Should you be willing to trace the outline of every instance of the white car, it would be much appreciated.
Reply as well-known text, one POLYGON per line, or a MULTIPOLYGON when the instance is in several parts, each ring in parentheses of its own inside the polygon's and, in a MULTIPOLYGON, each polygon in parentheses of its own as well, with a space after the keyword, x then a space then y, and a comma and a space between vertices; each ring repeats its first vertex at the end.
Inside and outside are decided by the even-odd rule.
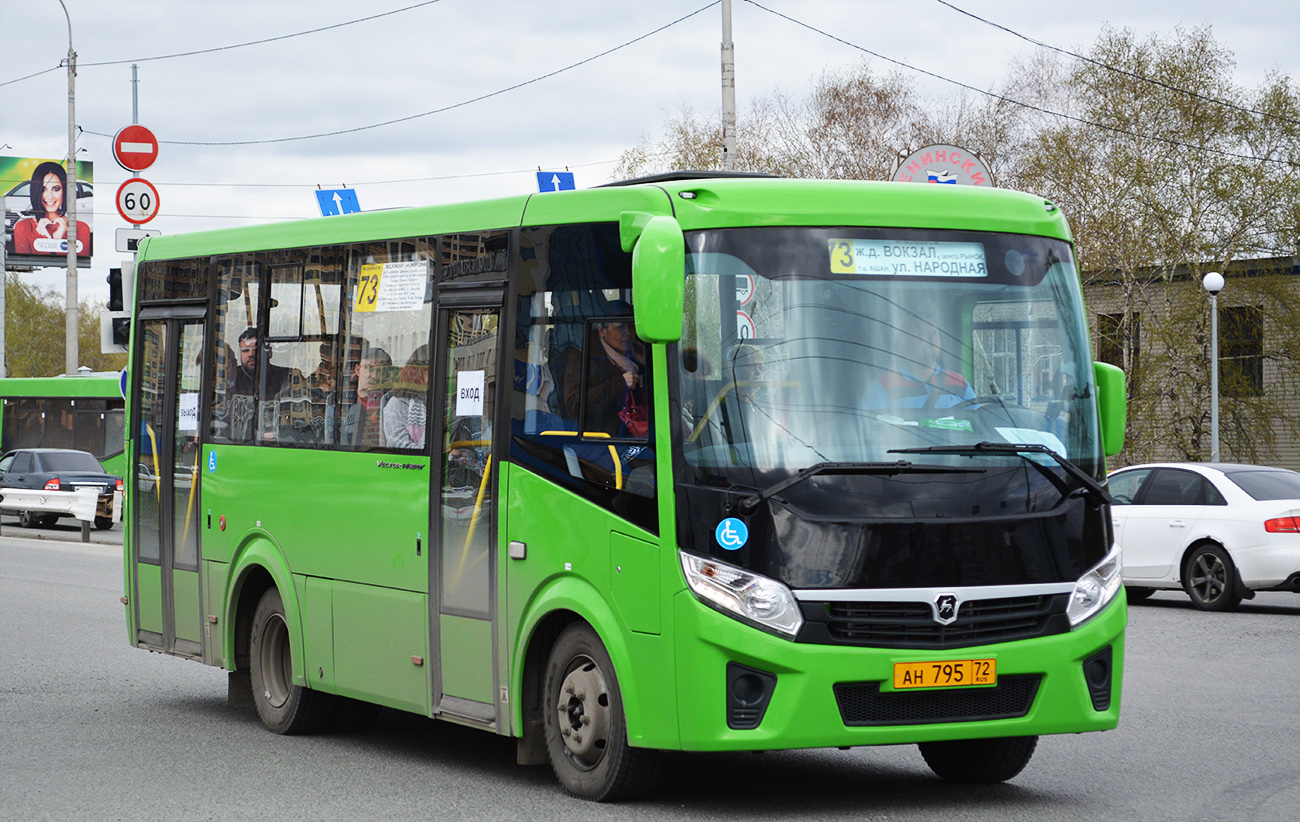
POLYGON ((1259 590, 1300 591, 1300 473, 1280 468, 1240 464, 1162 463, 1134 466, 1115 471, 1109 477, 1115 538, 1123 552, 1123 579, 1130 601, 1140 601, 1158 589, 1184 589, 1199 610, 1228 611, 1259 590))

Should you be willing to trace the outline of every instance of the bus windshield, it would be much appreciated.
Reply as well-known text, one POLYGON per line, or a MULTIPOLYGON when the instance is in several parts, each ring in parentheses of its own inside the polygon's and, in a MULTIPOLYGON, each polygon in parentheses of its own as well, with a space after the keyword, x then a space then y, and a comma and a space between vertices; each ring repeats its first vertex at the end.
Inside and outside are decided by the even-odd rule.
POLYGON ((684 459, 701 484, 735 483, 760 488, 818 464, 910 462, 929 465, 1007 465, 1028 460, 1043 466, 1056 466, 1047 455, 1004 450, 973 458, 971 453, 918 453, 916 449, 1008 442, 1044 447, 1100 478, 1102 462, 1088 342, 1077 274, 1068 242, 1044 237, 977 232, 844 228, 749 229, 698 231, 688 235, 685 333, 679 348, 678 379, 684 459))

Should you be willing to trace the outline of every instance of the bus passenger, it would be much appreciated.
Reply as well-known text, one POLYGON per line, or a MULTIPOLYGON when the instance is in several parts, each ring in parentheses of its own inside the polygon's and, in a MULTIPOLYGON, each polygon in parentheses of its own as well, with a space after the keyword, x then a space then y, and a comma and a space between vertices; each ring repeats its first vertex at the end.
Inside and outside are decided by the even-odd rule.
POLYGON ((238 337, 239 353, 239 364, 235 374, 232 393, 252 396, 256 394, 262 399, 270 398, 278 394, 288 379, 290 369, 270 363, 268 354, 261 392, 256 391, 255 372, 260 335, 257 327, 248 327, 238 337))
POLYGON ((579 369, 566 369, 565 403, 567 411, 573 419, 578 419, 579 405, 585 410, 585 431, 620 437, 645 438, 648 433, 648 412, 643 347, 628 321, 614 320, 595 324, 595 341, 589 341, 585 388, 579 389, 578 381, 579 369))
POLYGON ((253 440, 255 416, 262 421, 256 426, 261 438, 267 440, 275 438, 275 420, 269 419, 277 413, 273 403, 290 379, 290 369, 270 363, 268 351, 261 378, 261 387, 259 391, 256 371, 260 346, 260 331, 255 327, 247 327, 238 338, 239 360, 229 385, 227 408, 229 423, 227 431, 232 442, 249 442, 253 440))
POLYGON ((384 349, 375 347, 364 350, 352 368, 356 381, 356 402, 350 406, 342 422, 340 434, 341 442, 348 445, 371 447, 382 447, 386 445, 382 429, 382 410, 393 395, 387 391, 391 366, 391 357, 384 349))
POLYGON ((904 336, 902 343, 894 350, 899 351, 899 361, 894 370, 880 375, 868 386, 864 399, 865 407, 871 409, 946 409, 974 397, 974 392, 962 373, 944 368, 942 361, 941 331, 936 323, 926 323, 916 336, 904 336))
POLYGON ((383 408, 383 433, 388 447, 407 449, 420 449, 424 448, 427 413, 427 397, 429 378, 429 350, 427 345, 421 345, 412 355, 399 374, 392 392, 392 398, 383 408))

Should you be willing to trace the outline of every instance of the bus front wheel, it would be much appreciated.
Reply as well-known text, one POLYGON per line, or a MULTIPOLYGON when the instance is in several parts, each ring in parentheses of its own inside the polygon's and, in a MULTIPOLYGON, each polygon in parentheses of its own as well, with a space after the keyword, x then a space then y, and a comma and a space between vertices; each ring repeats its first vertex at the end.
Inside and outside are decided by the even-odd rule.
POLYGON ((1036 747, 1038 736, 963 740, 922 743, 918 746, 926 762, 934 773, 945 780, 966 783, 996 783, 1008 780, 1020 773, 1028 763, 1036 747))
POLYGON ((250 641, 250 676, 254 700, 260 719, 268 729, 278 734, 292 735, 311 732, 322 726, 326 719, 327 695, 293 684, 291 646, 282 598, 273 586, 262 595, 252 621, 250 641))
POLYGON ((574 623, 562 632, 552 648, 544 675, 543 690, 544 735, 549 759, 559 782, 570 794, 594 801, 630 800, 651 788, 658 776, 660 761, 658 752, 629 746, 619 687, 609 655, 594 630, 585 623, 574 623))

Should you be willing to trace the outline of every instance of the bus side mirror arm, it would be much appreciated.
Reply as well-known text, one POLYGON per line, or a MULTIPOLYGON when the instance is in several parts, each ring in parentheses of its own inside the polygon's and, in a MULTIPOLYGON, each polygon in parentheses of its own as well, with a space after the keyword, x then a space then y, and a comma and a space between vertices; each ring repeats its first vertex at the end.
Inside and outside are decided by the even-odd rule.
POLYGON ((632 253, 633 307, 637 336, 651 343, 670 343, 680 341, 683 321, 685 274, 685 244, 682 229, 673 217, 636 212, 624 212, 620 217, 620 239, 623 249, 632 253))
POLYGON ((1118 454, 1124 446, 1126 419, 1126 393, 1124 371, 1107 363, 1093 362, 1094 376, 1097 389, 1097 406, 1104 454, 1109 457, 1118 454))

